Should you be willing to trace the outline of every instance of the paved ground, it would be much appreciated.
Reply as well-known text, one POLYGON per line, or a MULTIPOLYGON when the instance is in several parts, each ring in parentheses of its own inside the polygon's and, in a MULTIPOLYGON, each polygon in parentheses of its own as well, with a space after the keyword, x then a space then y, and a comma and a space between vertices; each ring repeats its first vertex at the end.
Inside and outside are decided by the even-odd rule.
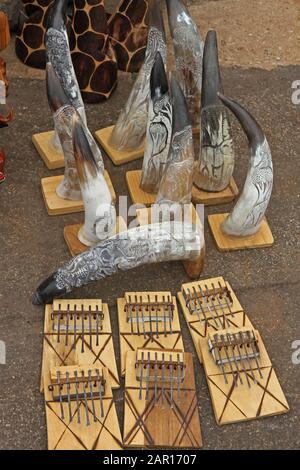
MULTIPOLYGON (((204 449, 288 449, 300 447, 300 382, 299 378, 300 366, 291 364, 292 342, 300 338, 299 301, 299 190, 300 108, 291 103, 291 85, 294 80, 300 80, 300 66, 286 65, 269 70, 228 66, 223 69, 224 85, 227 94, 244 103, 263 125, 273 152, 275 179, 274 191, 267 216, 275 238, 274 248, 222 254, 217 251, 208 226, 204 227, 208 252, 202 278, 222 275, 230 281, 247 313, 263 337, 292 410, 286 415, 219 428, 216 424, 203 370, 196 358, 192 342, 183 319, 181 321, 186 349, 194 353, 204 449)), ((14 71, 9 96, 15 110, 15 119, 9 128, 1 130, 0 138, 7 151, 7 181, 0 186, 1 239, 0 244, 1 273, 0 280, 0 340, 5 341, 7 349, 7 366, 0 365, 0 449, 45 449, 47 444, 43 399, 39 392, 39 382, 42 348, 43 309, 32 305, 31 296, 38 283, 69 257, 63 238, 63 226, 83 220, 81 214, 53 217, 47 216, 40 190, 40 181, 42 177, 61 173, 48 171, 31 145, 31 134, 51 128, 51 118, 46 100, 44 83, 40 75, 28 72, 24 75, 11 52, 5 52, 14 71)), ((109 303, 114 333, 115 348, 118 357, 118 328, 115 300, 127 290, 166 289, 176 293, 187 279, 181 263, 166 263, 161 265, 143 267, 126 274, 121 274, 75 292, 75 297, 100 297, 109 303)), ((87 106, 88 121, 92 131, 113 123, 127 98, 132 82, 130 77, 125 77, 110 101, 102 105, 87 106)), ((244 136, 234 121, 236 156, 235 178, 239 186, 243 185, 248 163, 248 154, 244 136)), ((106 157, 105 162, 118 194, 127 194, 124 171, 141 167, 141 161, 120 168, 114 167, 106 157)), ((122 428, 122 391, 116 393, 119 420, 122 428)), ((230 206, 208 208, 205 215, 229 210, 230 206)))

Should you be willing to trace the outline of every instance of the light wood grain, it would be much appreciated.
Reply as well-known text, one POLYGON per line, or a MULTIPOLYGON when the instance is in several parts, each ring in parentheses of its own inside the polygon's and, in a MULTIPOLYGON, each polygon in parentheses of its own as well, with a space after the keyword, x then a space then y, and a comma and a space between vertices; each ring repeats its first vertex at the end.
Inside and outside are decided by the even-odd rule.
MULTIPOLYGON (((207 338, 202 338, 199 340, 202 353, 204 368, 211 396, 214 411, 217 424, 221 425, 265 417, 285 413, 289 411, 289 407, 263 342, 258 332, 256 332, 260 353, 258 361, 263 377, 260 377, 258 369, 254 360, 251 360, 252 373, 247 362, 246 370, 251 386, 249 387, 244 374, 242 374, 243 384, 238 381, 238 386, 234 386, 234 380, 235 380, 228 364, 224 366, 228 382, 226 385, 223 374, 220 369, 216 364, 208 348, 207 338), (254 376, 255 380, 253 380, 252 371, 254 376)), ((235 331, 239 331, 238 327, 230 330, 235 331)))
POLYGON ((144 191, 140 188, 140 184, 142 172, 141 170, 134 170, 126 172, 126 180, 131 199, 134 204, 142 204, 146 206, 149 206, 155 203, 156 199, 156 194, 152 193, 148 193, 144 191))
POLYGON ((226 235, 221 228, 223 223, 229 214, 225 213, 223 214, 219 214, 209 215, 208 218, 209 225, 216 243, 218 250, 222 252, 229 251, 233 251, 246 249, 263 248, 272 246, 274 243, 274 239, 266 218, 262 220, 260 228, 257 233, 249 236, 242 237, 226 235))
POLYGON ((154 383, 150 381, 149 388, 149 397, 146 401, 145 384, 143 384, 142 398, 139 397, 140 382, 137 380, 136 375, 135 363, 136 359, 136 352, 128 352, 126 359, 125 394, 124 427, 124 443, 125 447, 147 447, 154 448, 158 447, 171 448, 200 448, 202 445, 202 441, 198 409, 195 384, 194 370, 192 356, 189 352, 184 354, 184 361, 186 366, 185 377, 180 387, 181 390, 179 399, 175 390, 173 397, 173 407, 170 406, 171 402, 170 397, 170 384, 165 384, 165 391, 163 397, 161 393, 161 385, 158 381, 158 399, 155 406, 154 383))
POLYGON ((238 194, 238 188, 233 177, 231 177, 230 182, 228 187, 222 191, 218 192, 210 192, 201 190, 194 185, 192 191, 192 200, 194 204, 203 204, 207 206, 212 205, 216 205, 223 204, 231 202, 235 199, 238 194))
POLYGON ((109 140, 114 126, 110 126, 99 130, 95 132, 95 137, 111 160, 117 166, 136 160, 144 156, 144 146, 140 148, 129 151, 119 151, 115 149, 109 144, 109 140))
MULTIPOLYGON (((50 373, 45 373, 45 402, 48 440, 48 450, 119 450, 123 448, 121 435, 116 411, 111 389, 109 375, 107 369, 102 369, 105 382, 105 393, 102 400, 104 412, 104 416, 101 417, 99 397, 93 400, 95 409, 96 421, 92 412, 93 408, 93 404, 91 399, 87 399, 87 406, 90 424, 86 426, 86 409, 84 400, 80 400, 80 423, 78 423, 78 410, 76 400, 71 400, 71 411, 72 421, 69 417, 68 402, 62 403, 65 418, 61 419, 60 408, 60 403, 53 400, 52 395, 47 386, 51 384, 50 373)), ((81 370, 80 365, 77 369, 79 377, 81 370)))
MULTIPOLYGON (((56 190, 57 187, 63 179, 63 174, 58 176, 54 176, 43 178, 41 180, 41 184, 42 192, 48 215, 59 215, 84 211, 84 205, 82 200, 74 201, 69 200, 61 198, 57 195, 56 190)), ((111 192, 112 200, 114 201, 116 200, 116 196, 114 188, 108 172, 105 169, 104 175, 110 191, 111 192)))
MULTIPOLYGON (((82 243, 78 238, 78 233, 83 224, 74 224, 64 227, 64 238, 72 256, 76 256, 90 248, 82 243)), ((124 220, 121 216, 118 216, 116 222, 116 226, 113 234, 119 233, 127 230, 127 226, 124 220)))
POLYGON ((50 143, 54 135, 54 131, 46 131, 48 132, 39 133, 32 135, 32 141, 34 145, 40 156, 43 160, 48 169, 57 169, 65 167, 64 160, 64 156, 62 151, 60 152, 51 147, 50 143))

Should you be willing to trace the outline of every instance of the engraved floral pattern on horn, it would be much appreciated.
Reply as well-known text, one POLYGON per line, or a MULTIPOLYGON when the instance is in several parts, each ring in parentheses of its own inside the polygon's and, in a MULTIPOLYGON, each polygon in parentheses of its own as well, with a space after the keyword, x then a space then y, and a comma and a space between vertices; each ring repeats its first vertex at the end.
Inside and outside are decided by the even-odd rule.
POLYGON ((121 112, 111 135, 109 143, 114 148, 121 150, 130 150, 142 147, 146 132, 148 113, 148 106, 150 89, 149 84, 151 71, 155 58, 157 52, 160 52, 163 62, 166 63, 166 58, 167 52, 164 27, 160 9, 160 4, 159 0, 152 0, 149 4, 149 28, 147 45, 144 62, 132 89, 124 109, 121 112))
POLYGON ((234 168, 234 152, 231 129, 228 110, 226 108, 218 98, 218 92, 222 92, 222 85, 218 57, 217 35, 216 37, 216 31, 212 30, 207 33, 204 49, 203 70, 203 77, 201 99, 201 126, 199 158, 194 170, 194 183, 199 189, 218 192, 224 190, 229 184, 234 168))
POLYGON ((156 193, 158 189, 168 156, 172 132, 172 106, 169 91, 168 81, 166 75, 163 61, 159 52, 157 52, 154 65, 151 72, 150 81, 151 98, 149 102, 147 129, 141 181, 140 185, 143 190, 150 193, 156 193))
POLYGON ((167 0, 167 6, 169 25, 174 47, 176 68, 176 75, 187 101, 188 107, 191 117, 193 127, 199 127, 199 116, 201 95, 202 77, 203 44, 196 24, 193 20, 184 4, 179 0, 167 0))

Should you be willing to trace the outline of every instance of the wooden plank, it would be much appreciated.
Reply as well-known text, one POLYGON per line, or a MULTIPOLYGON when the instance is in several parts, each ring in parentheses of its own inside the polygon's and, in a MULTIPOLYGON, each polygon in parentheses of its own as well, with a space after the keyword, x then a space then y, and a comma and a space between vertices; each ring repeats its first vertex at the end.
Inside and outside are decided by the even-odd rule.
MULTIPOLYGON (((241 374, 243 379, 243 383, 238 382, 238 386, 234 386, 235 379, 228 364, 224 366, 228 383, 226 385, 222 371, 216 364, 211 353, 209 351, 207 338, 202 338, 199 340, 203 358, 204 368, 210 392, 216 420, 218 425, 240 422, 285 413, 289 411, 289 407, 263 342, 258 332, 256 332, 260 353, 258 360, 259 367, 261 368, 262 377, 260 376, 258 368, 254 359, 250 359, 251 369, 248 362, 244 361, 244 365, 250 384, 250 388, 247 382, 245 374, 241 374)), ((228 331, 239 331, 239 328, 234 328, 228 331)))
POLYGON ((101 129, 95 132, 95 136, 98 141, 106 153, 115 165, 118 166, 138 159, 144 156, 144 145, 140 148, 129 151, 119 151, 113 148, 109 143, 109 141, 114 125, 101 129))
POLYGON ((186 368, 184 380, 180 385, 180 394, 178 398, 177 388, 174 383, 173 403, 171 399, 170 382, 164 384, 162 393, 162 382, 157 382, 157 395, 156 397, 154 381, 149 383, 148 398, 146 400, 146 385, 142 382, 142 393, 140 397, 140 382, 137 378, 135 366, 136 358, 136 352, 127 352, 126 363, 125 391, 124 430, 124 447, 145 447, 155 448, 159 447, 170 448, 202 448, 202 441, 195 384, 193 361, 191 353, 184 353, 184 359, 186 368))
MULTIPOLYGON (((48 450, 119 450, 123 448, 121 435, 116 411, 110 384, 110 378, 107 369, 102 369, 105 382, 105 393, 102 399, 103 411, 103 417, 101 411, 100 397, 89 398, 80 400, 79 407, 75 399, 71 399, 70 403, 70 407, 72 419, 70 419, 68 401, 61 403, 53 400, 52 393, 47 386, 51 385, 49 374, 45 373, 45 402, 48 440, 48 450), (61 405, 65 414, 63 418, 61 416, 61 405), (87 425, 87 416, 88 414, 89 424, 87 425), (78 423, 78 416, 80 420, 78 423)), ((79 378, 81 374, 80 365, 77 369, 79 378)))
POLYGON ((32 141, 37 151, 49 170, 62 168, 65 166, 64 161, 64 156, 62 151, 56 151, 50 144, 54 134, 54 131, 46 131, 48 132, 39 133, 32 135, 32 141))
POLYGON ((236 327, 247 326, 252 327, 250 320, 244 312, 240 303, 230 285, 222 276, 219 277, 183 284, 180 292, 178 292, 177 296, 191 335, 200 363, 202 363, 202 357, 199 339, 206 338, 211 331, 216 332, 218 329, 223 328, 227 325, 238 326, 236 327), (207 307, 205 313, 207 321, 205 321, 204 315, 200 313, 200 316, 196 313, 191 312, 187 306, 184 294, 190 290, 192 293, 194 287, 198 291, 200 285, 204 292, 206 288, 213 289, 213 286, 218 286, 219 282, 229 290, 231 294, 232 302, 230 309, 222 304, 222 308, 219 308, 218 302, 214 301, 208 304, 212 311, 208 311, 207 307), (217 314, 218 318, 215 322, 214 315, 213 305, 217 306, 217 314))
MULTIPOLYGON (((41 179, 41 184, 42 192, 48 215, 59 215, 84 211, 84 205, 82 200, 74 201, 69 200, 61 198, 57 195, 56 190, 57 187, 63 179, 63 174, 58 176, 47 177, 41 179)), ((113 201, 116 201, 116 196, 111 179, 107 171, 105 169, 104 175, 112 196, 113 201)))
POLYGON ((274 243, 274 239, 266 218, 262 220, 259 231, 255 234, 248 236, 240 237, 228 235, 222 232, 222 224, 229 214, 225 213, 223 214, 219 214, 209 215, 208 218, 209 225, 216 243, 218 250, 222 252, 229 251, 233 251, 246 249, 263 248, 272 246, 274 243))
POLYGON ((131 199, 134 204, 142 204, 146 206, 149 206, 155 203, 156 199, 156 194, 144 192, 140 187, 140 183, 142 172, 141 170, 133 170, 126 172, 126 180, 131 199))
MULTIPOLYGON (((121 375, 125 375, 125 367, 126 355, 128 351, 135 351, 139 348, 152 347, 163 349, 179 349, 184 350, 184 348, 178 312, 176 298, 169 293, 174 306, 172 325, 172 333, 170 333, 170 327, 169 323, 159 322, 157 325, 153 326, 153 333, 151 333, 149 326, 149 322, 145 322, 144 329, 142 323, 130 325, 132 324, 127 321, 125 308, 126 304, 125 298, 117 298, 120 346, 121 368, 121 375), (169 334, 165 335, 165 330, 166 328, 169 334)), ((141 296, 145 299, 149 295, 162 295, 162 292, 136 292, 138 300, 141 296)))
MULTIPOLYGON (((78 238, 78 234, 80 227, 81 229, 82 224, 75 224, 69 225, 64 227, 64 238, 72 256, 76 256, 90 248, 82 243, 78 238)), ((127 230, 127 226, 124 220, 121 216, 118 216, 115 230, 114 234, 122 232, 127 230)))
POLYGON ((86 364, 97 365, 107 367, 109 371, 111 387, 115 389, 120 387, 112 336, 112 332, 108 305, 99 299, 61 299, 54 302, 53 306, 49 305, 45 305, 45 316, 42 365, 41 382, 41 391, 43 391, 43 377, 48 376, 50 369, 57 366, 80 366, 86 364), (82 320, 77 318, 76 323, 76 336, 74 333, 75 326, 74 319, 64 317, 61 323, 60 335, 54 327, 57 319, 55 321, 51 318, 52 310, 66 312, 69 305, 69 312, 73 311, 76 304, 76 310, 80 313, 82 305, 87 312, 90 306, 94 312, 96 304, 100 313, 102 311, 104 316, 102 327, 97 333, 95 322, 96 320, 92 318, 90 323, 88 316, 84 321, 84 335, 82 335, 82 320), (68 335, 66 335, 66 323, 68 320, 68 335), (92 325, 92 334, 89 336, 90 325, 92 325))
POLYGON ((218 192, 210 192, 201 190, 194 185, 192 191, 192 200, 194 204, 203 204, 207 206, 212 205, 216 205, 228 203, 232 202, 238 194, 238 188, 233 177, 231 177, 230 182, 228 187, 222 191, 218 192))

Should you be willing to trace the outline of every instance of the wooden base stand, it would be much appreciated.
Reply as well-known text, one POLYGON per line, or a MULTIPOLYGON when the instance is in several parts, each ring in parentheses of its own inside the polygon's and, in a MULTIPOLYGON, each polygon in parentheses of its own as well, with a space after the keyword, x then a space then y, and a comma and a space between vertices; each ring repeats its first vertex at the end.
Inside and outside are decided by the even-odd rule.
POLYGON ((64 157, 62 152, 54 151, 56 150, 51 147, 50 143, 54 135, 54 131, 49 131, 41 133, 35 134, 32 137, 32 141, 34 145, 40 156, 43 160, 48 169, 58 169, 64 167, 64 157))
MULTIPOLYGON (((207 339, 200 339, 200 346, 202 353, 205 372, 210 393, 216 420, 218 425, 222 425, 239 422, 286 413, 289 411, 289 406, 283 392, 263 342, 258 332, 256 331, 257 342, 260 354, 258 360, 251 359, 246 363, 240 364, 240 373, 232 373, 230 366, 226 364, 221 371, 209 350, 207 339), (223 380, 226 374, 227 383, 223 380)), ((232 330, 225 330, 231 332, 242 331, 246 329, 235 328, 232 330)))
POLYGON ((227 235, 223 232, 221 227, 224 221, 228 217, 228 212, 223 214, 216 214, 208 216, 208 221, 214 238, 217 245, 218 250, 222 252, 227 251, 231 251, 247 249, 260 248, 271 247, 274 243, 274 239, 266 218, 262 220, 260 228, 258 232, 250 236, 240 237, 227 235))
MULTIPOLYGON (((82 200, 74 201, 63 199, 58 196, 56 192, 57 187, 63 179, 63 175, 49 177, 43 178, 42 177, 41 182, 42 192, 47 211, 49 215, 59 215, 78 212, 84 211, 84 205, 82 200)), ((113 201, 117 200, 116 199, 116 195, 109 175, 105 169, 105 178, 111 193, 113 201)))
MULTIPOLYGON (((80 227, 81 229, 82 224, 75 224, 64 227, 64 238, 72 256, 76 256, 90 248, 82 243, 78 238, 78 234, 80 227)), ((127 227, 126 223, 122 217, 117 217, 116 228, 114 234, 119 232, 126 231, 127 227)))
POLYGON ((134 204, 142 204, 146 206, 149 206, 155 203, 156 199, 156 194, 152 193, 148 193, 144 191, 140 188, 140 184, 142 172, 142 170, 134 170, 126 172, 126 180, 131 199, 134 204))
POLYGON ((207 206, 212 205, 216 205, 228 203, 232 202, 238 194, 238 188, 233 177, 231 177, 230 183, 227 188, 220 192, 210 192, 198 189, 194 184, 192 191, 192 200, 194 204, 203 204, 207 206))
POLYGON ((144 147, 139 148, 131 151, 119 151, 110 146, 109 141, 114 126, 110 126, 102 129, 95 132, 95 137, 114 164, 114 165, 118 166, 135 160, 143 157, 144 153, 144 147))
POLYGON ((160 351, 151 349, 141 351, 145 359, 143 371, 138 361, 137 352, 133 351, 128 352, 126 358, 125 393, 124 422, 124 437, 123 442, 125 447, 174 448, 202 448, 202 440, 197 401, 192 353, 183 353, 177 350, 166 352, 162 359, 160 351), (176 368, 176 377, 184 368, 184 379, 177 381, 170 379, 168 375, 173 366, 168 366, 170 360, 177 365, 177 359, 180 355, 184 367, 176 368), (141 373, 137 372, 137 364, 140 368, 141 373), (147 379, 147 373, 152 376, 147 379))

